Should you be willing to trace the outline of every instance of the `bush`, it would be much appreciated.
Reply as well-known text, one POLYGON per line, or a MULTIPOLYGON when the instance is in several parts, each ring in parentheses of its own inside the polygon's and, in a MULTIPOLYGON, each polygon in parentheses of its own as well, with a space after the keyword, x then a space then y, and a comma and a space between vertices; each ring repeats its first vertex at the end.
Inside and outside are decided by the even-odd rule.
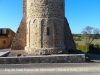
POLYGON ((100 47, 99 44, 95 44, 95 46, 93 47, 99 48, 100 47))
POLYGON ((89 52, 91 50, 95 50, 94 45, 95 44, 90 44, 89 47, 89 52))
POLYGON ((89 50, 89 45, 81 45, 79 44, 75 47, 77 47, 77 50, 81 50, 83 52, 88 52, 89 50))
POLYGON ((96 45, 92 44, 89 46, 89 50, 88 53, 96 54, 100 54, 100 48, 99 44, 94 44, 96 45))

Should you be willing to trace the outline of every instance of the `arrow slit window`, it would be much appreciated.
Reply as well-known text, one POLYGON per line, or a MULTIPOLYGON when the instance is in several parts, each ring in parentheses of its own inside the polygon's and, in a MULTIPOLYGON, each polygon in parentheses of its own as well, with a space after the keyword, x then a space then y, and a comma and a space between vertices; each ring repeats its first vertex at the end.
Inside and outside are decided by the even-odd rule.
POLYGON ((48 26, 47 28, 47 34, 49 37, 50 34, 50 30, 48 26))

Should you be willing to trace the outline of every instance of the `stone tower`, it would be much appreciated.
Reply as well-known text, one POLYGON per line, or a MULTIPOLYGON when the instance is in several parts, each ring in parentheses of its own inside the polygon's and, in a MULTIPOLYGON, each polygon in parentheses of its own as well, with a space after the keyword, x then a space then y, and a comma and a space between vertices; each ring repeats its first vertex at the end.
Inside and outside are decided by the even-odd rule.
POLYGON ((31 54, 39 55, 48 54, 56 54, 60 52, 65 53, 67 53, 69 48, 69 50, 76 50, 75 44, 70 30, 69 25, 66 18, 65 19, 64 8, 64 0, 23 0, 23 13, 24 15, 19 28, 13 41, 12 44, 11 48, 12 50, 17 49, 25 49, 25 51, 31 54))

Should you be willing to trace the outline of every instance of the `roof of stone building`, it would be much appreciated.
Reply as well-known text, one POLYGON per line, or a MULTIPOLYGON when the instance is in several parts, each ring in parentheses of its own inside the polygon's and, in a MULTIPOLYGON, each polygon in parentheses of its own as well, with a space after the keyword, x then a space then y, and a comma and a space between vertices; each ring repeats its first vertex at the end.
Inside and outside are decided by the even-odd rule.
MULTIPOLYGON (((2 29, 6 29, 12 32, 12 34, 16 34, 15 33, 12 29, 8 28, 0 28, 0 32, 2 29)), ((9 33, 8 32, 5 34, 0 33, 0 36, 4 37, 2 36, 8 36, 9 33)))

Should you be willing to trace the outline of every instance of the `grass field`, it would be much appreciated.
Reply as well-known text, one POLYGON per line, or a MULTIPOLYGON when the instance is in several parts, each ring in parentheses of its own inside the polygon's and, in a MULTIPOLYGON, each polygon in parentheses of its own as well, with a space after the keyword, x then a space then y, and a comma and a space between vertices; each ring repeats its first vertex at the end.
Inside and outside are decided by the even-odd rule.
MULTIPOLYGON (((96 39, 90 44, 95 44, 93 45, 98 44, 100 45, 100 39, 96 39)), ((85 44, 86 40, 84 39, 81 40, 83 41, 75 41, 75 43, 81 44, 85 44)))
POLYGON ((90 48, 88 47, 84 46, 87 45, 85 44, 86 43, 86 39, 82 39, 81 41, 76 41, 74 40, 76 44, 77 50, 80 50, 81 52, 84 52, 84 53, 99 54, 100 55, 100 39, 94 39, 91 44, 93 44, 93 47, 90 48), (98 46, 99 46, 99 47, 98 46), (98 48, 97 48, 98 47, 98 48))

